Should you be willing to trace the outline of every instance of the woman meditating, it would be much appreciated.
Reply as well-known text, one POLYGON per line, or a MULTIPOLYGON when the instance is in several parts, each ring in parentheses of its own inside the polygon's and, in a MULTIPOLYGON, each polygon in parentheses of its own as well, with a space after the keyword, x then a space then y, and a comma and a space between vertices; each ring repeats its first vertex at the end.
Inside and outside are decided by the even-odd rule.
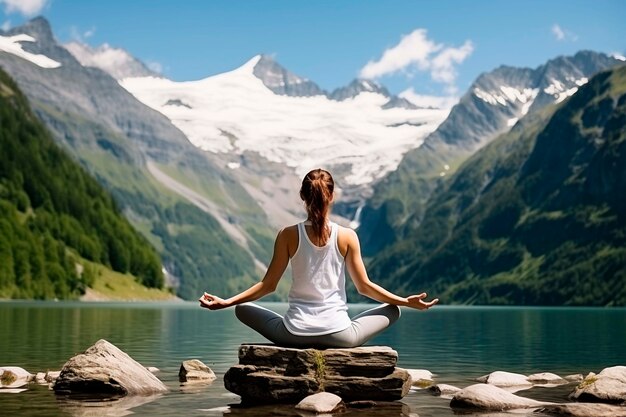
POLYGON ((291 347, 345 348, 360 346, 394 323, 400 317, 400 305, 422 310, 430 308, 437 303, 438 299, 426 302, 426 293, 404 297, 397 296, 369 280, 361 255, 358 237, 352 229, 339 226, 329 220, 330 207, 334 197, 334 182, 330 173, 320 168, 309 172, 303 179, 300 195, 305 204, 308 217, 306 221, 283 229, 278 233, 275 243, 273 257, 264 278, 246 290, 226 300, 214 295, 206 293, 199 299, 201 307, 213 310, 234 306, 238 319, 277 345, 291 347), (274 291, 289 262, 291 262, 293 281, 288 297, 289 307, 284 317, 272 311, 250 302, 258 299, 274 291), (359 293, 384 304, 368 310, 351 319, 348 315, 345 287, 345 271, 346 267, 359 293))

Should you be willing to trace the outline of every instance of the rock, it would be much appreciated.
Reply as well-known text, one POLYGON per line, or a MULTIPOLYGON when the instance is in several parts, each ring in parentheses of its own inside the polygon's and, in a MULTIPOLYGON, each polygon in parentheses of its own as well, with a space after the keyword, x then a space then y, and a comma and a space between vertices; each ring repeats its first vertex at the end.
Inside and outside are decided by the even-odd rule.
POLYGON ((569 403, 567 404, 558 404, 546 406, 537 410, 542 414, 561 416, 584 417, 626 417, 626 407, 604 404, 592 403, 569 403))
POLYGON ((430 387, 428 389, 433 395, 438 396, 452 396, 461 390, 461 389, 455 386, 444 384, 438 384, 430 387))
POLYGON ((118 395, 135 394, 145 395, 166 392, 167 388, 164 384, 144 367, 114 345, 105 340, 101 339, 83 353, 70 358, 63 367, 53 387, 54 391, 59 394, 85 393, 118 395))
POLYGON ((430 371, 426 370, 416 369, 407 369, 407 371, 411 377, 412 385, 424 388, 430 386, 434 383, 433 379, 433 375, 430 371))
POLYGON ((45 376, 45 381, 49 383, 51 383, 55 382, 58 378, 60 374, 60 371, 48 371, 45 376))
POLYGON ((528 380, 528 378, 524 375, 513 373, 501 371, 496 371, 478 378, 476 380, 485 384, 494 385, 498 387, 509 387, 526 386, 533 385, 528 380))
POLYGON ((345 401, 371 400, 376 401, 390 401, 400 399, 407 393, 410 387, 410 376, 406 370, 395 367, 397 360, 397 352, 387 347, 362 347, 347 349, 328 349, 324 350, 283 348, 271 345, 242 345, 239 350, 239 364, 230 368, 224 376, 224 386, 230 391, 241 396, 243 403, 264 403, 297 402, 310 395, 323 391, 338 395, 345 401))
POLYGON ((591 373, 583 379, 570 396, 572 398, 582 402, 626 403, 626 366, 615 366, 603 369, 598 375, 591 373))
POLYGON ((340 408, 345 407, 340 396, 327 392, 321 392, 306 397, 295 406, 296 409, 318 413, 330 413, 340 408))
POLYGON ((160 369, 155 367, 146 367, 146 369, 150 372, 154 374, 155 373, 160 372, 160 369))
POLYGON ((190 360, 187 360, 182 363, 179 372, 179 382, 210 382, 214 381, 216 377, 213 371, 207 366, 198 359, 194 359, 190 360))
POLYGON ((10 389, 23 387, 24 386, 34 379, 34 375, 20 367, 12 366, 7 366, 3 367, 0 367, 0 387, 10 389))
POLYGON ((46 373, 42 372, 38 372, 35 376, 35 381, 37 384, 44 385, 48 384, 48 380, 47 382, 45 378, 46 377, 46 373))
POLYGON ((568 375, 564 377, 564 379, 570 382, 579 382, 583 380, 584 378, 582 374, 571 374, 573 375, 568 375))
POLYGON ((550 385, 560 385, 568 383, 568 381, 553 373, 545 372, 542 373, 538 373, 527 376, 527 381, 533 384, 550 385))
POLYGON ((20 393, 28 390, 25 388, 3 388, 1 389, 0 390, 0 394, 3 394, 20 393))
POLYGON ((536 408, 546 405, 551 405, 551 403, 541 402, 515 395, 506 390, 496 386, 487 384, 476 384, 465 388, 456 393, 451 401, 450 406, 454 408, 477 409, 488 411, 502 411, 506 410, 536 408))

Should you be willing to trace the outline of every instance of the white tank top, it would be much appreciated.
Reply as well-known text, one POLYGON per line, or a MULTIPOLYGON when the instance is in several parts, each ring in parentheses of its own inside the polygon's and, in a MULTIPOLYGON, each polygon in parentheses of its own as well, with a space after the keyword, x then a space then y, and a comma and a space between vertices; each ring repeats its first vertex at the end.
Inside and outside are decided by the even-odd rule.
POLYGON ((330 222, 331 234, 326 244, 321 247, 315 246, 310 240, 305 229, 305 223, 298 223, 298 247, 291 261, 293 281, 288 297, 289 307, 284 317, 284 324, 288 331, 295 335, 308 336, 329 334, 346 329, 352 324, 347 312, 347 304, 345 288, 345 261, 337 246, 338 225, 330 222))

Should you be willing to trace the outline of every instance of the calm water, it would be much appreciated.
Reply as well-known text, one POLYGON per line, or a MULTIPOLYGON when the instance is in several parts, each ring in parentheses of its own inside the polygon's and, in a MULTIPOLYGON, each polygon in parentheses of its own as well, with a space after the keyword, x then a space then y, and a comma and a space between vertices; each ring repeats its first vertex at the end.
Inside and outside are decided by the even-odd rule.
MULTIPOLYGON (((170 393, 154 398, 130 398, 114 403, 60 401, 47 387, 31 385, 29 390, 18 394, 0 394, 0 416, 123 415, 133 412, 137 415, 266 416, 298 416, 290 407, 269 407, 244 410, 225 407, 238 403, 238 398, 223 388, 222 375, 237 359, 237 348, 243 342, 266 342, 263 338, 237 322, 232 310, 213 312, 202 310, 194 303, 153 304, 2 302, 0 306, 0 365, 20 366, 33 373, 48 370, 59 370, 67 359, 102 338, 109 340, 145 366, 156 366, 162 371, 156 375, 170 387, 170 393), (197 357, 214 370, 218 378, 213 384, 188 389, 179 385, 177 378, 180 362, 197 357)), ((416 369, 427 369, 436 374, 435 381, 464 387, 473 383, 472 379, 496 370, 503 370, 527 374, 546 371, 564 375, 599 371, 605 367, 619 364, 626 365, 626 309, 524 308, 438 307, 427 312, 403 310, 401 320, 369 344, 390 345, 399 352, 399 366, 416 369)), ((396 407, 365 413, 361 410, 344 415, 399 416, 453 416, 448 400, 431 396, 425 391, 410 392, 396 407)), ((572 385, 558 388, 536 388, 518 394, 540 399, 561 400, 572 390, 572 385)), ((265 306, 283 312, 285 305, 269 303, 265 306)), ((352 306, 351 313, 362 311, 366 306, 352 306)))

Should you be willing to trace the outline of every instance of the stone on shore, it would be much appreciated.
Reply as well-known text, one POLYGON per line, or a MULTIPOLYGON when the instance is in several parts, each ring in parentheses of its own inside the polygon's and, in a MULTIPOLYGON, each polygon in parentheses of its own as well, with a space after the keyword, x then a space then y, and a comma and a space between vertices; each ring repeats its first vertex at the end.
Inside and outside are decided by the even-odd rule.
POLYGON ((450 385, 446 384, 439 384, 428 387, 428 389, 433 395, 438 396, 451 397, 460 391, 462 389, 455 386, 450 385))
POLYGON ((342 402, 342 398, 334 394, 327 392, 321 392, 306 397, 295 406, 296 409, 317 413, 330 413, 339 409, 345 407, 342 402))
POLYGON ((46 377, 46 373, 42 372, 38 372, 35 376, 35 381, 37 384, 44 385, 48 384, 48 380, 47 382, 45 378, 46 377))
POLYGON ((579 382, 583 380, 584 378, 582 374, 572 374, 564 377, 565 380, 569 382, 579 382))
POLYGON ((476 379, 479 382, 500 387, 512 387, 529 386, 533 384, 528 381, 527 376, 520 374, 502 371, 496 371, 486 375, 485 375, 476 379))
POLYGON ((449 405, 453 408, 475 409, 487 411, 501 411, 519 409, 537 408, 546 405, 553 405, 550 403, 542 402, 518 396, 502 388, 493 385, 485 384, 476 384, 465 388, 455 394, 449 405))
POLYGON ((528 382, 537 385, 541 384, 542 385, 558 385, 567 384, 568 381, 556 374, 547 372, 539 373, 529 375, 527 378, 528 382))
POLYGON ((190 359, 192 360, 187 360, 182 363, 179 372, 179 382, 201 382, 205 383, 214 381, 216 377, 213 371, 206 365, 198 359, 190 359))
POLYGON ((569 403, 565 404, 558 404, 546 406, 536 410, 543 415, 565 416, 574 417, 626 417, 626 407, 613 405, 593 403, 569 403))
POLYGON ((51 383, 55 382, 58 378, 60 374, 60 371, 48 371, 45 376, 45 378, 46 382, 51 383))
POLYGON ((3 367, 0 367, 0 388, 7 389, 13 389, 22 387, 26 385, 33 380, 35 376, 27 371, 20 367, 12 366, 7 366, 3 367))
POLYGON ((81 393, 119 395, 135 394, 146 395, 167 392, 167 387, 144 367, 114 345, 105 340, 101 339, 84 352, 69 359, 63 367, 53 387, 54 391, 58 394, 68 394, 81 393))
POLYGON ((591 373, 583 379, 570 396, 572 398, 582 402, 626 403, 626 366, 615 366, 603 369, 598 375, 591 373))
POLYGON ((433 375, 430 371, 426 370, 418 369, 407 369, 407 371, 411 377, 412 385, 424 388, 433 385, 434 381, 433 380, 433 375))
POLYGON ((271 345, 241 345, 239 352, 239 364, 230 368, 223 378, 226 389, 241 396, 243 403, 295 403, 310 395, 323 391, 338 395, 345 401, 358 401, 362 400, 389 401, 400 399, 407 394, 410 387, 410 377, 407 371, 396 367, 397 359, 397 352, 388 347, 362 347, 346 349, 328 349, 324 350, 284 348, 271 345))

